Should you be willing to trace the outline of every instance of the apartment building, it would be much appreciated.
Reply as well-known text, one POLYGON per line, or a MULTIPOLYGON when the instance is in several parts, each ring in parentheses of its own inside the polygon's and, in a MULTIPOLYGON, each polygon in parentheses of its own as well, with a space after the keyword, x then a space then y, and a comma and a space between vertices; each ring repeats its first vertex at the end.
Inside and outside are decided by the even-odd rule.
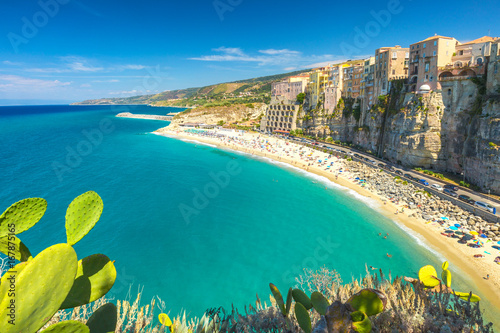
POLYGON ((375 51, 375 81, 374 92, 375 98, 381 95, 386 95, 389 91, 390 81, 394 79, 407 78, 408 76, 409 62, 410 53, 408 48, 403 48, 398 45, 391 47, 386 47, 380 48, 375 51))
POLYGON ((441 89, 441 86, 438 81, 439 68, 452 63, 452 59, 456 48, 460 43, 455 38, 442 36, 434 36, 410 45, 410 70, 409 74, 410 86, 411 91, 419 91, 422 85, 428 85, 431 90, 441 89))

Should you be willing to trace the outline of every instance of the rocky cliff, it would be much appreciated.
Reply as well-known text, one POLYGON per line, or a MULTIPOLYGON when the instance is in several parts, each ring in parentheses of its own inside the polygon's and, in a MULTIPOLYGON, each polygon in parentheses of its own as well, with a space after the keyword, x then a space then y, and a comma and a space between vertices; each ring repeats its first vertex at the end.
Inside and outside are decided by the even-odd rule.
POLYGON ((301 115, 299 125, 309 134, 355 144, 376 153, 392 162, 411 167, 418 167, 454 173, 465 173, 466 180, 494 193, 500 193, 500 95, 487 92, 483 89, 485 82, 478 79, 443 82, 442 90, 425 94, 403 93, 405 87, 401 86, 393 90, 388 100, 381 99, 376 106, 367 111, 361 111, 357 101, 343 100, 332 114, 326 114, 321 110, 308 110, 301 115))

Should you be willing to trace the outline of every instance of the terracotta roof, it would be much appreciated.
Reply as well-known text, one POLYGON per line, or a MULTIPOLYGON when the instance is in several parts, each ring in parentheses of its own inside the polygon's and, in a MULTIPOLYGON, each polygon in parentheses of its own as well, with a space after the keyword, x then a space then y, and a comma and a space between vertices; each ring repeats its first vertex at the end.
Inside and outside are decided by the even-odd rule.
POLYGON ((431 40, 440 38, 447 39, 455 39, 451 37, 449 37, 438 35, 435 36, 432 36, 428 38, 421 41, 422 42, 417 42, 419 43, 431 40))
POLYGON ((473 44, 489 42, 493 42, 499 38, 488 37, 490 36, 485 36, 480 38, 479 38, 475 40, 462 44, 462 45, 473 44))

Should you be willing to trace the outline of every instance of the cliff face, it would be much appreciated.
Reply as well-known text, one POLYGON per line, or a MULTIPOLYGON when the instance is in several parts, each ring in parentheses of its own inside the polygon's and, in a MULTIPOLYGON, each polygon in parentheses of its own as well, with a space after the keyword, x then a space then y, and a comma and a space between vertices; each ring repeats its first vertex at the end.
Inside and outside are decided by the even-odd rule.
POLYGON ((381 106, 361 113, 358 121, 349 109, 338 110, 332 115, 324 115, 318 111, 304 114, 309 116, 301 124, 310 134, 353 143, 378 154, 392 162, 411 167, 419 167, 441 171, 460 173, 464 172, 467 181, 495 193, 500 193, 500 154, 498 144, 500 147, 500 97, 493 95, 480 95, 476 84, 468 80, 443 82, 442 92, 431 92, 430 94, 418 95, 412 93, 400 94, 393 97, 394 101, 384 114, 385 107, 381 106))

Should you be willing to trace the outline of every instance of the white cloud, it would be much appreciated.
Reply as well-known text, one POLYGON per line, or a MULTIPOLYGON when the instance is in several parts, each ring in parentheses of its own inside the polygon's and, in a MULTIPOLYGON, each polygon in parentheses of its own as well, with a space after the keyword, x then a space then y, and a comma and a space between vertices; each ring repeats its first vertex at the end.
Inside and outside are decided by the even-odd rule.
POLYGON ((129 64, 127 65, 121 65, 117 67, 118 69, 123 70, 141 70, 147 68, 147 66, 138 64, 129 64))
POLYGON ((271 49, 259 50, 257 55, 249 55, 239 48, 234 48, 220 47, 212 50, 218 53, 216 54, 190 58, 190 60, 213 62, 241 62, 254 63, 260 66, 280 66, 286 68, 285 70, 290 70, 300 68, 309 68, 311 63, 326 63, 333 62, 341 57, 327 54, 323 55, 304 55, 302 52, 288 49, 271 49))
POLYGON ((80 87, 83 88, 89 88, 92 86, 89 84, 81 84, 80 87))
POLYGON ((29 96, 45 96, 56 93, 61 93, 71 86, 71 82, 62 82, 58 80, 44 80, 25 77, 14 75, 0 75, 0 98, 6 97, 11 98, 17 98, 29 96))
POLYGON ((18 62, 14 62, 7 60, 3 61, 2 60, 2 64, 10 66, 19 66, 23 65, 22 63, 18 62))
POLYGON ((120 82, 120 80, 116 79, 111 79, 107 80, 94 80, 91 82, 98 83, 113 83, 120 82))

